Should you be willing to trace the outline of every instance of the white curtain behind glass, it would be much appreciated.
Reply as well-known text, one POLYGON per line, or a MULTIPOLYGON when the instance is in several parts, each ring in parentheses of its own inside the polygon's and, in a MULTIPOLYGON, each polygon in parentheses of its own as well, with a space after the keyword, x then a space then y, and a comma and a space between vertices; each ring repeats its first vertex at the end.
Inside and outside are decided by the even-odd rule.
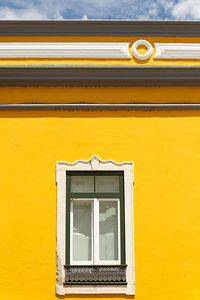
POLYGON ((90 261, 91 259, 91 203, 83 202, 74 202, 73 205, 73 261, 90 261))
POLYGON ((99 231, 100 235, 99 242, 100 256, 100 260, 118 260, 118 229, 117 214, 118 216, 117 209, 117 201, 100 201, 99 206, 99 231))

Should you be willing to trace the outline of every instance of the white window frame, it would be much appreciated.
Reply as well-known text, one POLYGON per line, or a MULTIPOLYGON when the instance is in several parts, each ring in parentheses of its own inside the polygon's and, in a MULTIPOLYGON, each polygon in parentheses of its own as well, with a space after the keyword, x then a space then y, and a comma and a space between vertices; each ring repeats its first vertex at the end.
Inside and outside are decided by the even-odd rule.
POLYGON ((92 250, 92 260, 90 261, 73 261, 72 257, 70 257, 70 265, 120 265, 121 249, 120 227, 120 202, 119 198, 99 198, 101 199, 95 198, 77 198, 75 199, 71 199, 70 202, 70 253, 73 253, 73 202, 90 202, 92 203, 91 208, 91 224, 92 250), (118 242, 118 260, 110 260, 103 261, 99 259, 99 202, 101 201, 113 201, 117 202, 117 210, 118 242))
POLYGON ((90 160, 78 160, 72 163, 62 161, 58 161, 56 167, 57 197, 57 238, 56 261, 57 272, 56 285, 56 292, 58 295, 75 294, 118 294, 135 295, 135 275, 134 252, 134 233, 133 210, 133 193, 134 171, 134 167, 133 162, 128 162, 118 163, 112 160, 102 160, 95 155, 90 160), (127 262, 126 276, 127 286, 122 286, 118 285, 112 286, 91 285, 75 286, 77 285, 67 286, 64 285, 65 272, 64 268, 65 262, 66 224, 66 171, 124 171, 124 191, 125 213, 125 228, 126 264, 127 262))
POLYGON ((93 265, 94 256, 93 245, 93 238, 94 234, 93 227, 92 225, 94 221, 93 208, 93 204, 92 200, 94 199, 87 199, 83 198, 85 199, 71 199, 70 202, 70 253, 73 253, 73 203, 76 202, 90 202, 92 203, 91 208, 92 206, 91 213, 91 229, 92 247, 92 257, 91 261, 73 261, 72 257, 70 257, 70 265, 93 265))

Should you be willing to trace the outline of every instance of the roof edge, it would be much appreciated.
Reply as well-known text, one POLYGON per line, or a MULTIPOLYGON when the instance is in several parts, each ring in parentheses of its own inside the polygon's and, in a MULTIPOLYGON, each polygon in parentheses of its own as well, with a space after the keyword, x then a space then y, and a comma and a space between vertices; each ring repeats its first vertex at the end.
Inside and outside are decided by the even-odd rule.
POLYGON ((28 20, 0 20, 0 36, 175 36, 200 37, 200 21, 147 21, 125 20, 40 20, 34 21, 28 20))
POLYGON ((91 87, 122 86, 167 86, 200 86, 200 67, 193 68, 192 66, 183 67, 175 66, 169 68, 164 66, 160 67, 150 67, 146 68, 136 67, 128 68, 125 66, 110 66, 105 68, 84 66, 78 67, 71 66, 61 67, 55 65, 53 66, 38 67, 36 66, 19 66, 21 67, 13 66, 0 66, 0 86, 58 86, 74 86, 91 87))

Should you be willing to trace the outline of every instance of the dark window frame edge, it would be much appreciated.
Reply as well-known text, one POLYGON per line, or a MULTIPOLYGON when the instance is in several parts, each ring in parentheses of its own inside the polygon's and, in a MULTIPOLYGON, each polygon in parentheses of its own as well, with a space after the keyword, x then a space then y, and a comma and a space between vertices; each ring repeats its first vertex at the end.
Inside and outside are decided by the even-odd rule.
MULTIPOLYGON (((119 265, 114 265, 117 266, 127 266, 126 263, 125 240, 125 213, 124 200, 125 202, 124 195, 124 173, 123 171, 74 171, 74 173, 79 174, 89 173, 91 172, 92 176, 97 175, 101 172, 104 176, 107 172, 111 177, 111 174, 117 174, 118 177, 119 175, 119 192, 117 196, 118 196, 121 201, 120 202, 120 234, 121 258, 120 256, 121 264, 119 265)), ((74 193, 71 193, 70 187, 71 183, 71 177, 73 173, 73 171, 66 171, 66 241, 65 258, 66 264, 72 267, 75 265, 70 265, 70 241, 71 243, 70 236, 70 200, 73 196, 74 193)), ((92 195, 92 197, 96 194, 99 198, 103 198, 108 196, 113 199, 112 194, 116 197, 116 193, 89 193, 85 193, 85 195, 82 193, 77 193, 77 197, 88 198, 88 194, 92 195), (103 196, 99 197, 100 194, 103 196)), ((98 268, 98 265, 92 265, 93 267, 97 266, 98 268)), ((114 266, 112 265, 105 265, 108 266, 114 266)))

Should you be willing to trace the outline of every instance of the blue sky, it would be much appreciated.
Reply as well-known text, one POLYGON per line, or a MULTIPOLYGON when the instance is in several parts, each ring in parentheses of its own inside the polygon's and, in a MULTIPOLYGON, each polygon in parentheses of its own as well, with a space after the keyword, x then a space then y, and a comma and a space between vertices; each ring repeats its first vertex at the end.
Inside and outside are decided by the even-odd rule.
POLYGON ((161 19, 166 20, 196 20, 200 19, 200 0, 120 0, 45 0, 8 0, 4 1, 0 0, 0 19, 5 19, 9 20, 24 19, 32 20, 43 19, 124 19, 147 20, 157 20, 161 19))

